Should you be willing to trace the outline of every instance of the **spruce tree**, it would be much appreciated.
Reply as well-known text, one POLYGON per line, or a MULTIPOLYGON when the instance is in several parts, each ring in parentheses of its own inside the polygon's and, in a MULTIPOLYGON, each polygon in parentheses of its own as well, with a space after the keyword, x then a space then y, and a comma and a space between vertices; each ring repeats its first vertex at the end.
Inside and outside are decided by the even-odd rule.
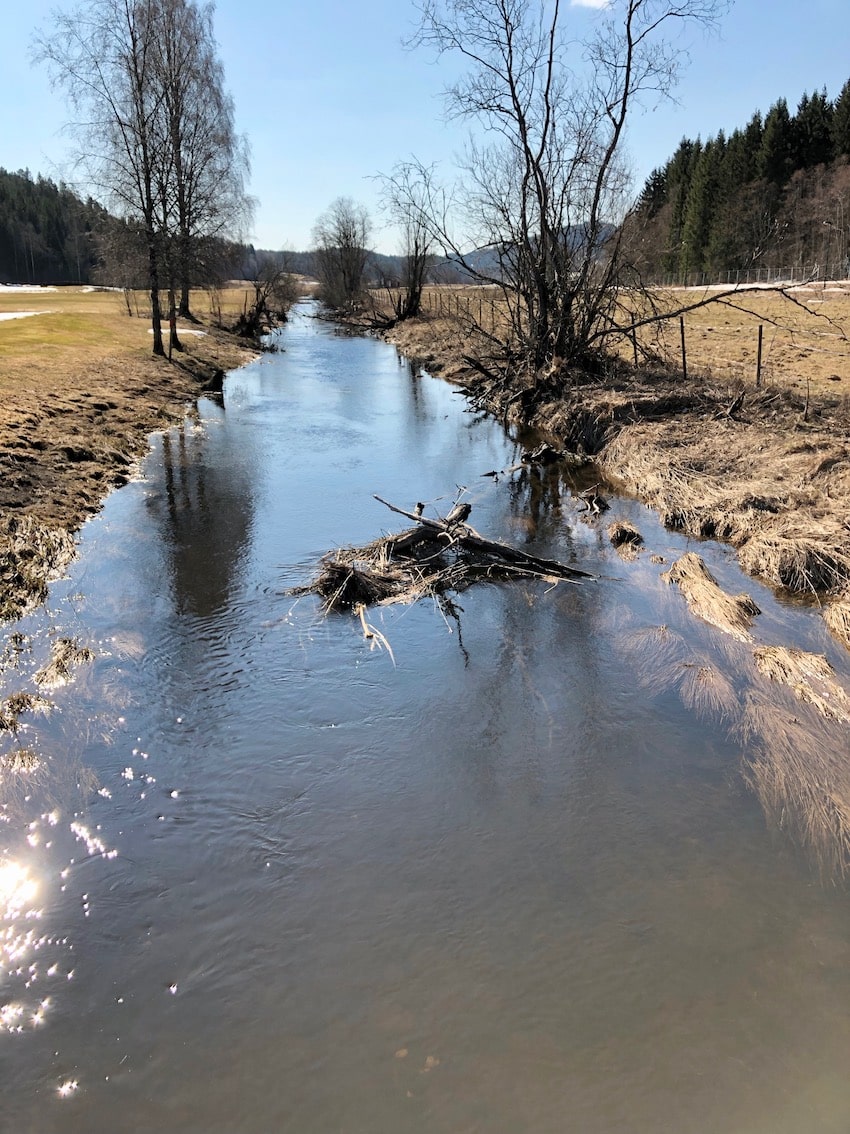
POLYGON ((834 104, 832 123, 832 132, 833 154, 835 158, 850 154, 850 79, 845 84, 834 104))
POLYGON ((791 119, 785 99, 780 99, 770 109, 765 119, 762 140, 757 161, 757 173, 769 182, 781 186, 786 182, 792 171, 794 136, 791 119))
POLYGON ((833 153, 832 131, 833 107, 824 91, 810 95, 804 93, 793 121, 793 163, 795 169, 807 169, 830 161, 833 153))

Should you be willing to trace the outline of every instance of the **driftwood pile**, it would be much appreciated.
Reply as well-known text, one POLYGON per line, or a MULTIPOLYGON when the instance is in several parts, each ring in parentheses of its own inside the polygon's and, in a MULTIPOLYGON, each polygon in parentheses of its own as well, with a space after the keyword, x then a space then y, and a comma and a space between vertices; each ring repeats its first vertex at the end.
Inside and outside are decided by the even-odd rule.
POLYGON ((415 526, 381 538, 365 546, 343 548, 328 554, 321 560, 321 572, 312 583, 293 592, 319 594, 325 611, 352 610, 365 606, 412 602, 424 597, 440 597, 450 591, 460 592, 476 581, 540 578, 553 582, 579 580, 592 577, 588 573, 555 561, 534 556, 502 543, 484 538, 467 523, 472 507, 467 503, 457 503, 444 518, 428 518, 421 514, 421 506, 411 513, 376 496, 389 509, 415 522, 415 526))

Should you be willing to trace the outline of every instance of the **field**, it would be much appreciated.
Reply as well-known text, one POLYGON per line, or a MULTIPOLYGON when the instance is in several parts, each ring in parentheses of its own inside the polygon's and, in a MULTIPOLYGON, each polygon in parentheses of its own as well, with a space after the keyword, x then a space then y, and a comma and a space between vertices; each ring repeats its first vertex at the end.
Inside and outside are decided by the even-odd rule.
MULTIPOLYGON (((834 395, 843 392, 842 381, 850 392, 850 282, 793 288, 787 296, 755 288, 745 289, 687 313, 684 317, 686 360, 689 372, 755 384, 757 373, 759 325, 762 329, 761 384, 776 385, 805 393, 834 395)), ((446 324, 479 325, 487 332, 505 333, 508 316, 495 288, 457 287, 427 287, 424 296, 424 312, 429 318, 446 324)), ((656 327, 642 329, 637 336, 639 357, 647 351, 680 368, 682 364, 681 328, 677 317, 656 327)), ((656 292, 654 299, 659 308, 669 311, 721 294, 707 289, 690 288, 656 292)), ((626 357, 632 358, 634 349, 631 338, 609 344, 626 357)))
MULTIPOLYGON (((0 287, 0 397, 15 396, 25 387, 34 391, 43 387, 46 393, 70 385, 83 373, 91 377, 93 365, 100 361, 111 363, 121 360, 129 364, 147 363, 150 347, 149 301, 145 293, 73 287, 34 290, 12 287, 0 287), (38 313, 22 318, 11 317, 23 312, 38 313)), ((197 353, 190 340, 199 338, 197 331, 210 331, 211 301, 209 293, 199 291, 193 297, 196 314, 203 321, 200 326, 188 325, 187 346, 197 353)), ((216 293, 225 321, 240 310, 246 293, 244 289, 232 288, 216 293)))

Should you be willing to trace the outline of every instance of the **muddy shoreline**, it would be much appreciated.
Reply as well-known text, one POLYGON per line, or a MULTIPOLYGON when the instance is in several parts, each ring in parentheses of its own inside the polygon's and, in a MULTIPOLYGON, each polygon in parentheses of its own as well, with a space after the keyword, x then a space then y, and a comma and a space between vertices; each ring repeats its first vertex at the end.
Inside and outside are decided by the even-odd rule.
POLYGON ((476 351, 473 333, 462 326, 436 328, 425 319, 397 326, 387 337, 397 348, 464 389, 474 405, 519 428, 531 427, 553 444, 593 464, 613 488, 630 493, 658 512, 665 525, 698 539, 713 538, 733 545, 743 570, 771 587, 819 603, 832 634, 850 648, 850 400, 843 396, 803 396, 781 384, 756 386, 694 374, 684 386, 680 373, 661 366, 615 366, 603 375, 572 373, 523 382, 488 379, 464 361, 476 351))
POLYGON ((197 396, 220 389, 225 372, 255 358, 257 352, 227 333, 208 327, 203 339, 194 340, 171 363, 151 356, 128 358, 93 358, 90 364, 67 368, 48 397, 43 390, 23 384, 0 406, 0 620, 13 621, 46 597, 48 582, 62 571, 75 554, 74 534, 88 517, 97 512, 109 491, 129 480, 136 462, 148 451, 150 433, 182 419, 197 396))

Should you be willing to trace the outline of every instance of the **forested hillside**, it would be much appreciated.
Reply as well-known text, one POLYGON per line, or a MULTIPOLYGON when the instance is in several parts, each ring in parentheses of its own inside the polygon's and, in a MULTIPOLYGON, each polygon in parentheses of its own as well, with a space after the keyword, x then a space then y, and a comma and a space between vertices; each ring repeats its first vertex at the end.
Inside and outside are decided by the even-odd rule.
POLYGON ((0 168, 0 283, 27 283, 48 284, 89 282, 96 259, 94 234, 107 214, 93 201, 83 202, 68 188, 40 176, 34 180, 28 171, 10 172, 0 168))
POLYGON ((741 274, 818 274, 822 279, 848 276, 848 225, 850 221, 850 80, 833 102, 825 91, 804 95, 794 115, 782 98, 764 115, 756 111, 749 123, 726 137, 722 132, 704 141, 685 138, 668 162, 649 176, 630 224, 641 267, 649 278, 736 280, 741 274))

